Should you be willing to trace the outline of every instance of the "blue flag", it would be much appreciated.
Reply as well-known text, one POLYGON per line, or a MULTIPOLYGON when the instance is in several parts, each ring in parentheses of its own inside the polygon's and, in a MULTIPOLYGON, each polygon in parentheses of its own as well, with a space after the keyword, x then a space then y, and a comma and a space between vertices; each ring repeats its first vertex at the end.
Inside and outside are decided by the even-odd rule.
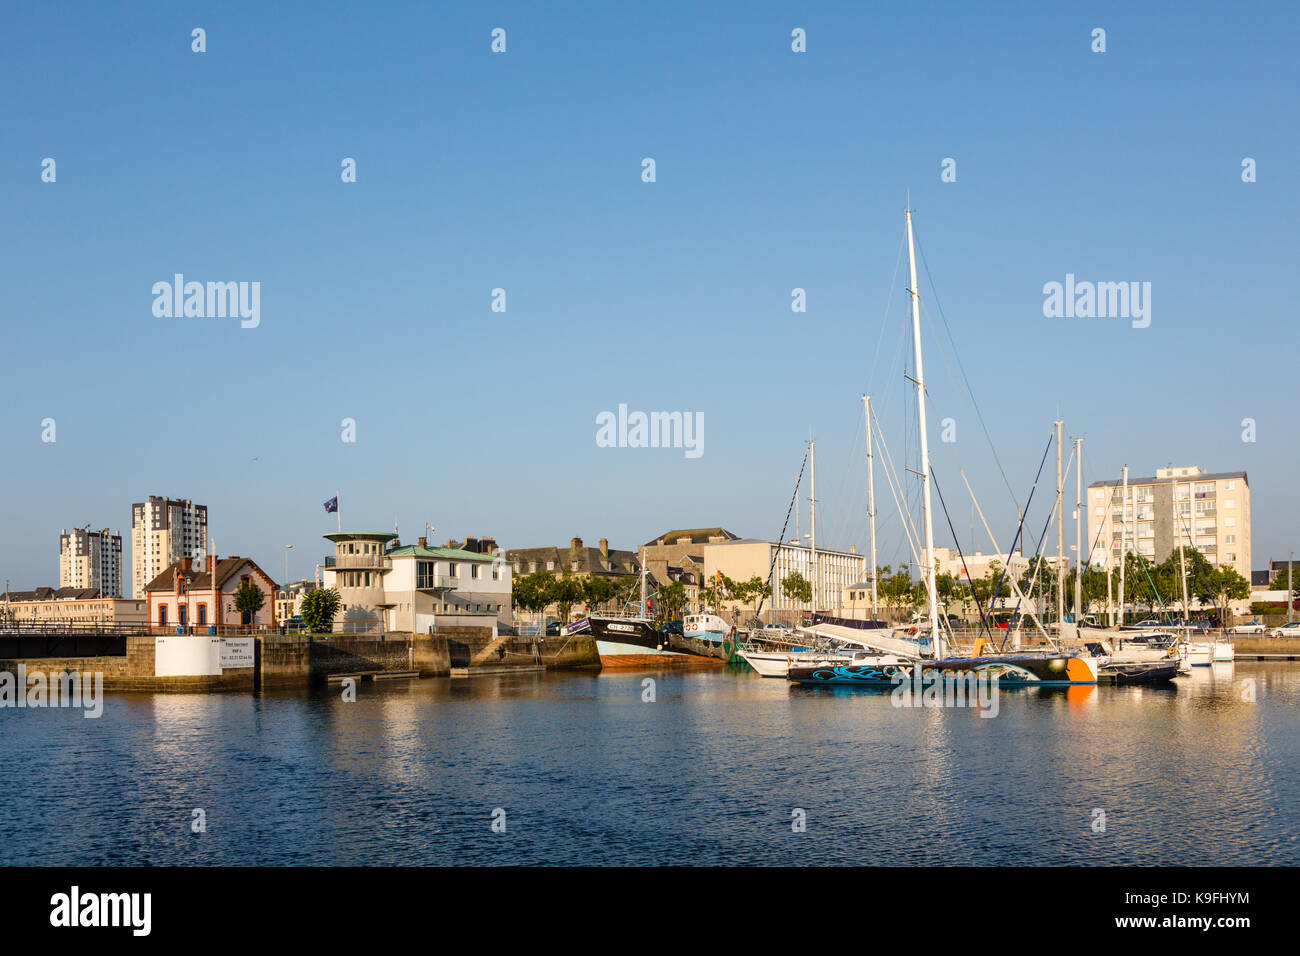
POLYGON ((336 495, 324 503, 324 508, 327 513, 333 513, 338 511, 338 496, 336 495))

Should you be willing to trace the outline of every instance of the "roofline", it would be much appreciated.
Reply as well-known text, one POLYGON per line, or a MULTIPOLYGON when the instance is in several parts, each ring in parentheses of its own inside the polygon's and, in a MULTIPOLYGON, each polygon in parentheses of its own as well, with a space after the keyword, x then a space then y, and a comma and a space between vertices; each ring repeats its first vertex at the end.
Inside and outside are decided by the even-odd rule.
POLYGON ((337 532, 322 534, 323 538, 336 542, 348 540, 362 540, 386 542, 397 538, 398 534, 382 532, 337 532))
MULTIPOLYGON (((1128 484, 1155 484, 1173 481, 1181 482, 1185 480, 1193 482, 1232 479, 1239 478, 1248 482, 1247 471, 1233 471, 1229 472, 1203 473, 1198 475, 1172 476, 1165 478, 1153 477, 1128 477, 1128 484)), ((1088 488, 1122 486, 1123 482, 1122 479, 1096 481, 1089 484, 1088 488)))

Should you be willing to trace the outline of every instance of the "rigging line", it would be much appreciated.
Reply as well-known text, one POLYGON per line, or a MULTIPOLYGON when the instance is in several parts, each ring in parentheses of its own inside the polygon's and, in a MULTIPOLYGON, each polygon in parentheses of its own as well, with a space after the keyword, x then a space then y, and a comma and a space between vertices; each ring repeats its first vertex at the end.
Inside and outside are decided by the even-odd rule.
POLYGON ((959 354, 956 354, 956 346, 933 279, 931 275, 921 242, 917 239, 916 244, 921 256, 922 264, 931 287, 942 322, 952 343, 958 366, 961 371, 961 377, 976 413, 977 417, 1006 486, 1015 501, 1015 493, 994 447, 982 414, 979 409, 959 354))
MULTIPOLYGON (((980 615, 981 625, 984 633, 988 633, 991 642, 992 638, 982 604, 975 591, 972 577, 966 563, 965 557, 959 544, 955 530, 936 478, 932 473, 931 478, 937 495, 958 551, 970 590, 980 615)), ((991 609, 992 595, 990 601, 990 611, 991 609)))
POLYGON ((907 536, 909 545, 918 566, 920 562, 918 551, 919 531, 914 539, 915 530, 912 523, 910 514, 903 506, 899 499, 899 495, 895 490, 894 482, 897 477, 890 453, 873 410, 872 418, 876 420, 876 435, 879 439, 885 460, 886 468, 886 479, 899 514, 903 529, 907 536))
POLYGON ((894 291, 897 285, 897 280, 906 238, 906 231, 904 230, 900 238, 900 243, 894 273, 890 283, 885 312, 877 339, 876 348, 867 382, 867 391, 869 395, 874 378, 876 366, 884 336, 885 331, 889 324, 889 311, 892 306, 894 291))
MULTIPOLYGON (((1000 592, 1002 581, 1006 579, 1011 558, 1015 551, 1016 544, 1020 540, 1030 505, 1040 480, 1043 469, 1049 453, 1055 441, 1054 431, 1052 436, 1049 440, 1040 463, 1039 469, 1027 500, 1026 505, 1020 516, 1016 533, 1014 537, 1001 575, 999 578, 997 586, 994 591, 994 595, 1000 592)), ((1042 628, 1040 616, 1036 614, 1035 621, 1038 626, 1042 628)), ((1016 588, 1020 598, 1023 599, 1023 593, 1016 588)), ((1005 637, 999 649, 1007 643, 1005 637)), ((1019 601, 1016 608, 1019 609, 1019 601)))
MULTIPOLYGON (((769 569, 768 582, 768 590, 774 594, 773 580, 774 570, 790 519, 790 515, 796 501, 803 474, 808 460, 808 449, 805 445, 805 451, 790 503, 777 546, 773 551, 772 561, 769 569)), ((761 619, 762 607, 767 595, 761 595, 755 614, 755 619, 761 619)))
MULTIPOLYGON (((1034 553, 1035 562, 1032 574, 1029 578, 1029 586, 1025 591, 1025 601, 1033 594, 1035 587, 1039 580, 1043 559, 1043 552, 1042 548, 1047 534, 1055 520, 1057 510, 1053 507, 1049 512, 1048 518, 1045 524, 1034 553)), ((1020 604, 1018 600, 1014 614, 1018 613, 1020 604)), ((1018 624, 1017 631, 1020 629, 1018 624)))
MULTIPOLYGON (((966 474, 960 463, 955 450, 950 445, 950 450, 958 466, 958 470, 967 489, 976 513, 977 513, 994 549, 1000 553, 1001 549, 994 536, 966 474)), ((1036 489, 1046 458, 1054 440, 1054 432, 1045 449, 1043 460, 1040 464, 1039 473, 1035 480, 1034 489, 1036 489)), ((1034 615, 1035 624, 1049 643, 1053 643, 1043 626, 1038 616, 1034 615)), ((1014 579, 1008 579, 1013 593, 1023 595, 1014 579)), ((1022 511, 1016 537, 1018 541, 1024 522, 1024 512, 1022 511)), ((995 594, 1000 592, 1001 580, 999 582, 995 594)), ((1030 498, 1032 501, 1033 491, 1031 488, 1030 498)), ((1005 568, 1002 579, 1006 579, 1005 568)), ((1009 552, 1007 561, 1011 560, 1009 552)))

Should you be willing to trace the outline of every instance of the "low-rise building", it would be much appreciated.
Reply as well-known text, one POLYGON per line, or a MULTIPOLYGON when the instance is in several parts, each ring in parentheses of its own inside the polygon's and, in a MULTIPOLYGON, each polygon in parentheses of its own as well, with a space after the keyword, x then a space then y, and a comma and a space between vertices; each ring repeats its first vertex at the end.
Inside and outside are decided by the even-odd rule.
MULTIPOLYGON (((703 545, 705 581, 712 581, 719 572, 733 580, 744 581, 756 576, 766 582, 771 574, 772 596, 763 603, 765 621, 785 619, 800 611, 810 610, 834 613, 842 610, 843 595, 851 583, 862 580, 867 574, 866 558, 852 549, 846 552, 819 548, 815 551, 799 544, 781 544, 755 539, 735 539, 703 545), (785 594, 782 582, 795 571, 812 584, 812 607, 785 594)), ((713 608, 716 613, 734 618, 743 618, 756 610, 758 601, 745 605, 729 601, 724 608, 713 608)))
POLYGON ((104 596, 98 588, 40 587, 29 591, 6 591, 0 594, 0 622, 14 625, 29 624, 62 625, 144 625, 146 621, 146 601, 104 596))
MULTIPOLYGON (((512 623, 511 567, 499 554, 454 547, 430 547, 423 537, 415 545, 401 546, 393 534, 378 532, 343 532, 324 535, 335 545, 335 554, 327 558, 323 570, 325 586, 336 588, 342 598, 334 629, 358 632, 390 631, 428 633, 440 624, 490 627, 495 635, 500 626, 512 623)), ((479 545, 492 539, 470 539, 479 545)))
POLYGON ((252 559, 238 556, 219 557, 207 555, 197 564, 193 557, 186 556, 171 564, 145 587, 149 625, 157 631, 209 627, 268 629, 276 626, 275 583, 252 559), (263 591, 263 605, 254 615, 236 610, 235 593, 244 581, 249 581, 263 591), (215 573, 209 573, 209 568, 215 568, 215 573))
MULTIPOLYGON (((628 599, 638 599, 637 580, 640 574, 640 565, 636 551, 610 549, 607 538, 600 539, 596 548, 585 546, 581 538, 573 537, 568 548, 544 547, 509 549, 505 550, 505 559, 515 575, 525 576, 532 573, 549 572, 559 577, 566 575, 581 580, 592 577, 606 578, 621 583, 628 599)), ((625 598, 618 598, 596 608, 580 607, 583 611, 607 611, 621 607, 625 598)), ((539 614, 543 618, 560 616, 558 608, 553 603, 539 614)))

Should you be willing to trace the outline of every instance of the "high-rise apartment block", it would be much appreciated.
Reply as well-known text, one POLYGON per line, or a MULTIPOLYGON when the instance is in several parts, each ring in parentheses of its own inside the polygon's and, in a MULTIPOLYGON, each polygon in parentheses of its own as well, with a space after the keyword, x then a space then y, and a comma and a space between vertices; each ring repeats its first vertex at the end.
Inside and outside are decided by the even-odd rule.
POLYGON ((121 563, 122 553, 121 533, 111 532, 107 528, 97 531, 85 529, 61 530, 59 574, 60 588, 97 589, 105 599, 122 597, 121 563))
POLYGON ((147 585, 171 565, 186 557, 203 559, 208 547, 208 521, 207 506, 194 504, 191 500, 149 496, 146 502, 132 504, 132 597, 143 599, 147 585))

